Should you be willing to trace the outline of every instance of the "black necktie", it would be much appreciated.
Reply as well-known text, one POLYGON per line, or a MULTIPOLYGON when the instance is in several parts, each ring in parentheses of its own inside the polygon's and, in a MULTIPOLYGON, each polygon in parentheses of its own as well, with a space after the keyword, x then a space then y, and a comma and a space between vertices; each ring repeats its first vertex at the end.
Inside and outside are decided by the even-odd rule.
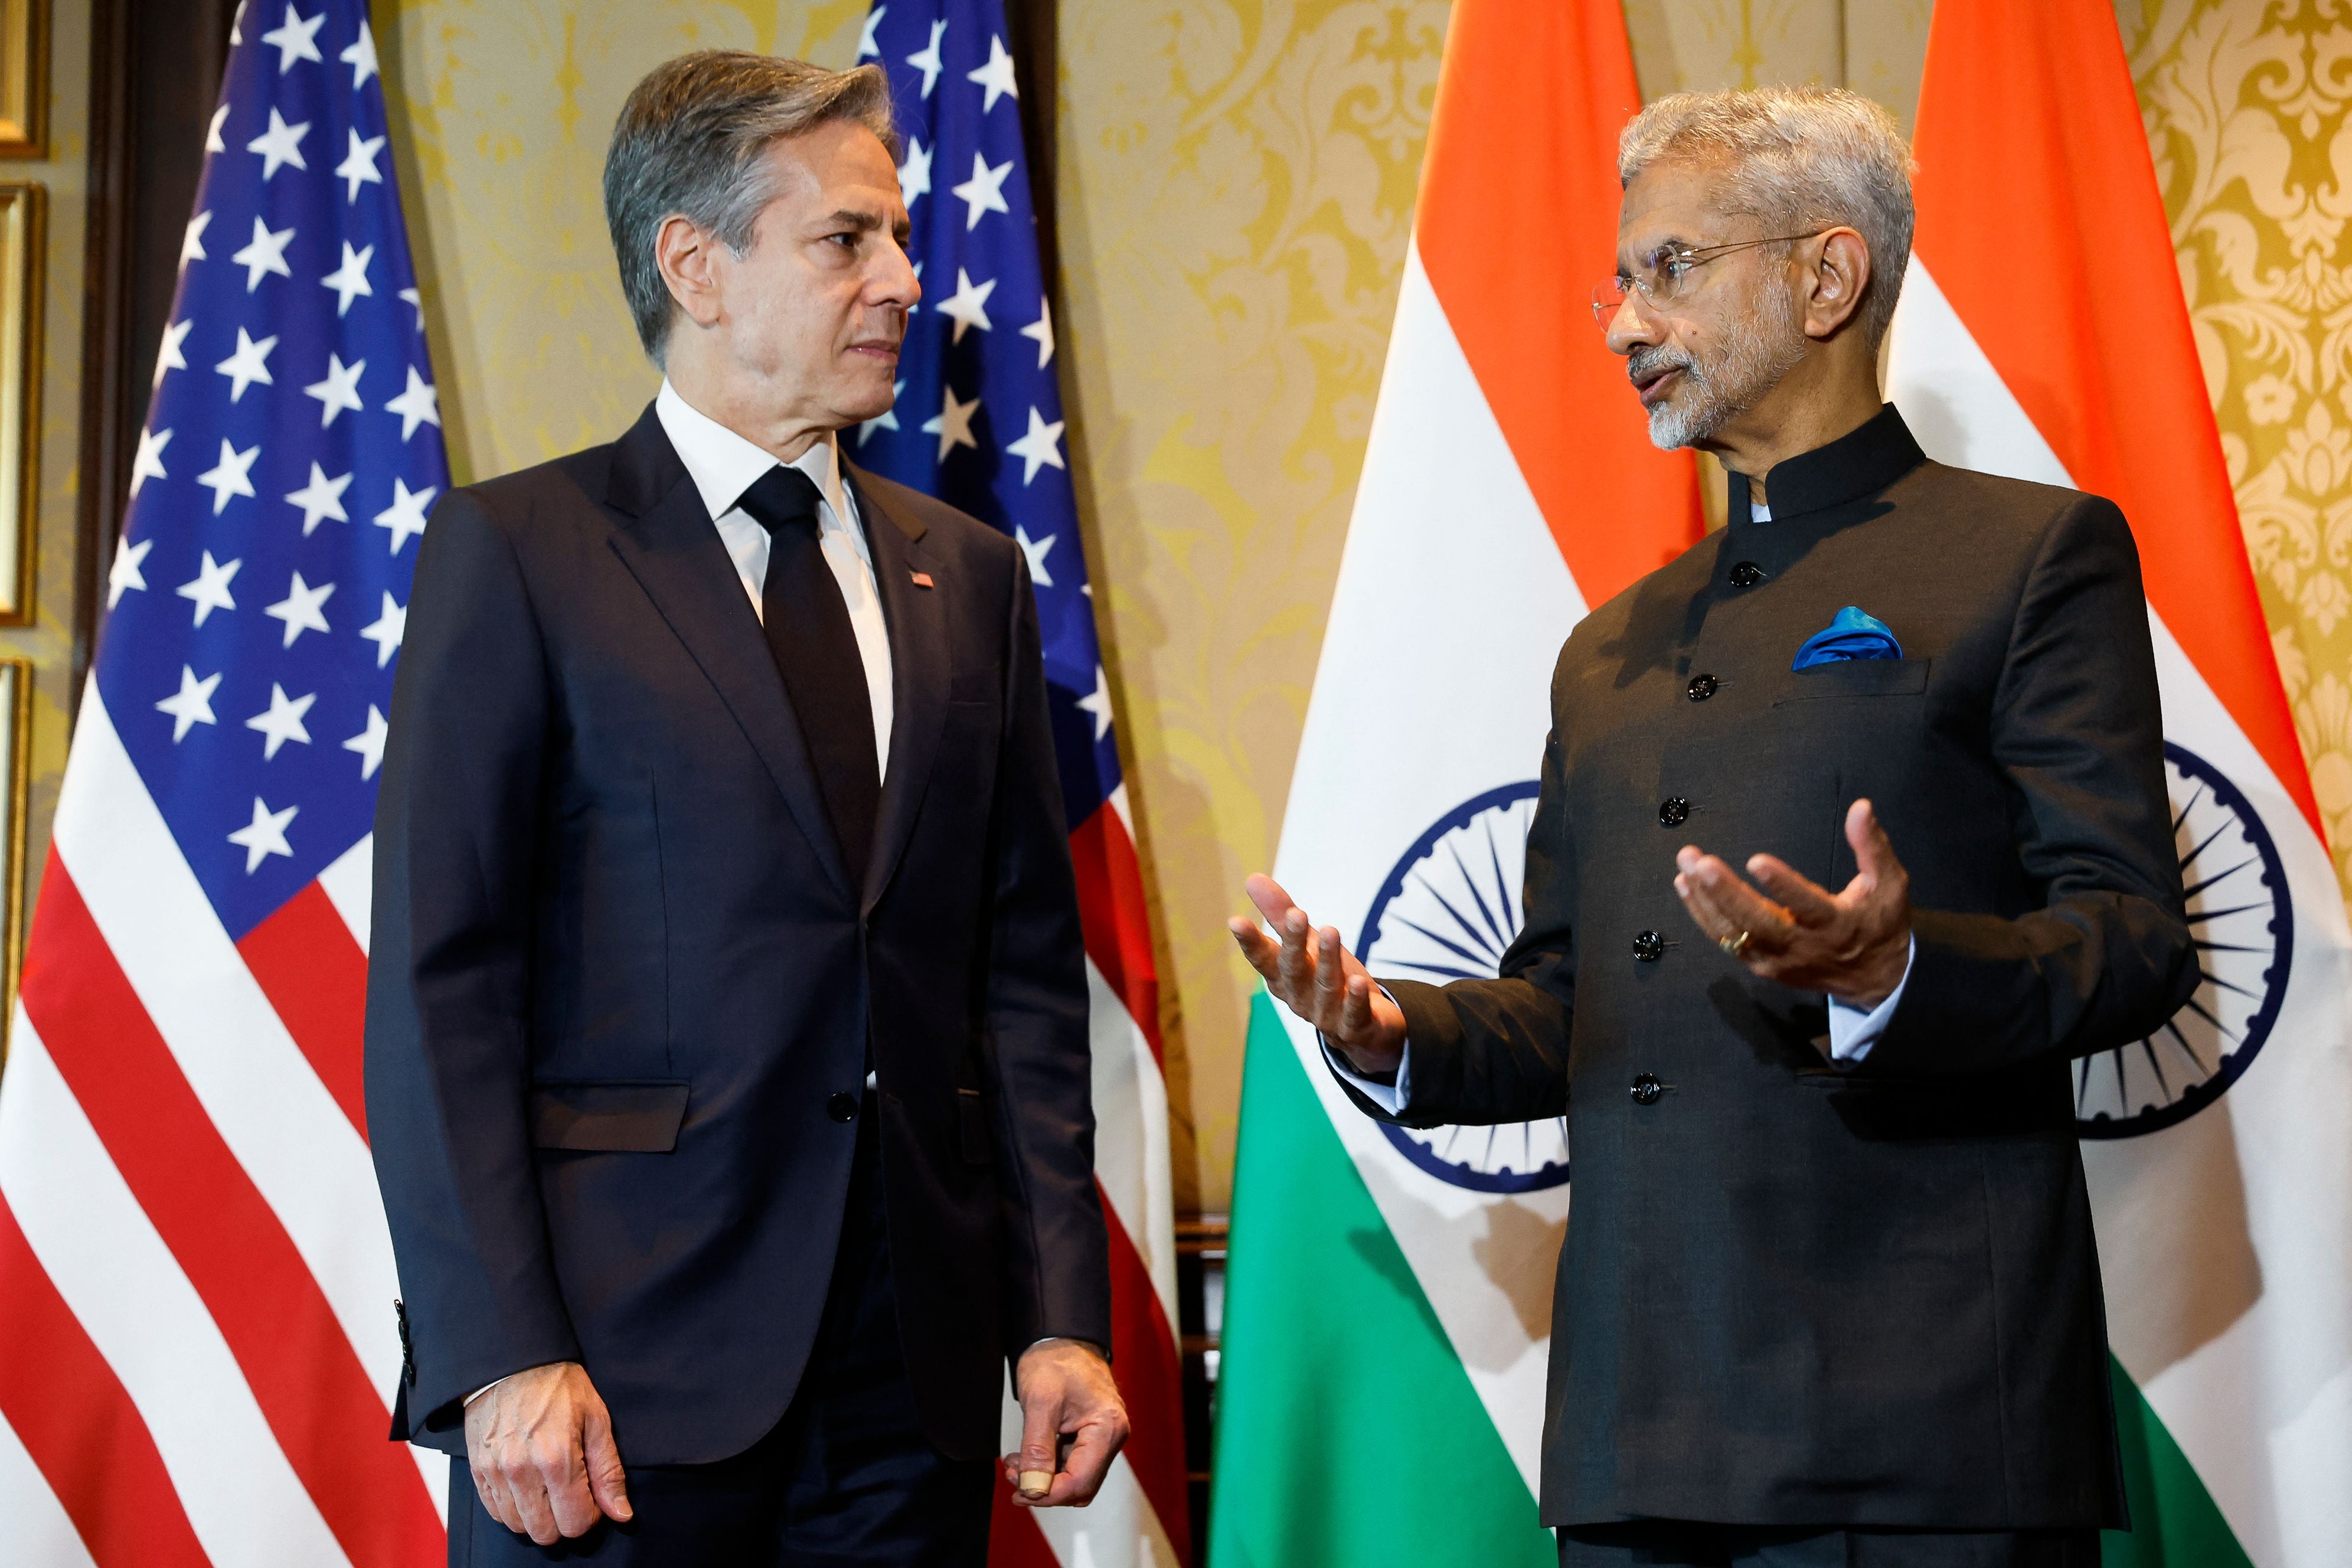
POLYGON ((772 544, 761 599, 765 637, 809 749, 826 805, 853 881, 862 880, 870 855, 880 790, 872 702, 864 663, 844 596, 819 543, 819 491, 814 482, 797 468, 779 465, 757 481, 737 504, 768 531, 772 544))

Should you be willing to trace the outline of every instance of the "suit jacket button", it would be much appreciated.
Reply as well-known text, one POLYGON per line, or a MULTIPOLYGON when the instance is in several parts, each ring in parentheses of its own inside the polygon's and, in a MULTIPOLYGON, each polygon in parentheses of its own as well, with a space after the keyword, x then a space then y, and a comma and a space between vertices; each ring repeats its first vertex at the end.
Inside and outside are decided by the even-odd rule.
POLYGON ((1645 1072, 1636 1076, 1633 1081, 1631 1091, 1632 1097, 1636 1103, 1645 1107, 1654 1104, 1662 1095, 1662 1085, 1654 1075, 1645 1072))
POLYGON ((1660 934, 1652 930, 1644 930, 1635 935, 1633 942, 1633 955, 1639 962, 1654 963, 1662 957, 1664 950, 1664 942, 1660 934))
POLYGON ((1694 702, 1705 701, 1716 694, 1718 688, 1718 680, 1711 673, 1701 673, 1692 678, 1686 687, 1687 699, 1694 702))
POLYGON ((1658 820, 1662 826, 1670 828, 1681 826, 1687 819, 1691 810, 1691 803, 1685 797, 1677 795, 1668 797, 1658 807, 1658 820))
POLYGON ((856 1098, 845 1092, 835 1092, 829 1099, 826 1105, 826 1111, 829 1118, 838 1123, 848 1123, 856 1120, 858 1110, 858 1102, 856 1098))
POLYGON ((1753 587, 1764 581, 1766 574, 1759 565, 1752 562, 1741 562, 1735 564, 1728 576, 1734 585, 1742 588, 1753 587))

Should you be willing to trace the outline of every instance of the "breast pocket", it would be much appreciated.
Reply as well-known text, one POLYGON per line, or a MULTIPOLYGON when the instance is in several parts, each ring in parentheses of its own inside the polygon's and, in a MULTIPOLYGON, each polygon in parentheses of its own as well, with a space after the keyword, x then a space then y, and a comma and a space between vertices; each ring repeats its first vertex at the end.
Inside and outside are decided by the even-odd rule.
POLYGON ((1772 701, 1775 709, 1797 702, 1828 698, 1906 696, 1925 693, 1933 660, 1925 658, 1843 660, 1816 666, 1790 673, 1788 689, 1772 701))

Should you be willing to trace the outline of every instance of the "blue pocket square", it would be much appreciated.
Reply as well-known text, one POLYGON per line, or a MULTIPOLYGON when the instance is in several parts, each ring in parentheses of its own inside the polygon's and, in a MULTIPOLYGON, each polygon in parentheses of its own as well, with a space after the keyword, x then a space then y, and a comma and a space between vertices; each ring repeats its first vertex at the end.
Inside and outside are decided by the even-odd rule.
POLYGON ((1850 605, 1840 611, 1828 626, 1808 637, 1799 649, 1791 668, 1798 672, 1821 664, 1858 659, 1898 659, 1904 657, 1899 643, 1887 625, 1850 605))

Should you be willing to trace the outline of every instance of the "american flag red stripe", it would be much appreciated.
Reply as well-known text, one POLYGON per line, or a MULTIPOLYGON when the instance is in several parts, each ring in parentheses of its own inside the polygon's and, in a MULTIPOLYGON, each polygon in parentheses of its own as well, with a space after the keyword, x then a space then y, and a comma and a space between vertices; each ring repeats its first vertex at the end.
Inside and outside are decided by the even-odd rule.
POLYGON ((363 1141, 367 1137, 362 1067, 367 958, 321 884, 312 882, 237 942, 237 950, 294 1041, 363 1141))
POLYGON ((285 1454, 353 1565, 388 1565, 430 1560, 441 1548, 441 1522, 413 1461, 383 1437, 383 1404, 304 1260, 199 1100, 96 926, 66 864, 54 860, 46 878, 23 982, 24 1010, 131 1188, 217 1324, 285 1454))
POLYGON ((198 1542, 152 1437, 122 1384, 43 1270, 5 1196, 0 1199, 0 1415, 26 1449, 99 1568, 206 1568, 209 1561, 198 1542))
MULTIPOLYGON (((1140 1251, 1114 1214, 1110 1215, 1114 1364, 1129 1402, 1155 1410, 1167 1394, 1166 1380, 1180 1369, 1178 1348, 1140 1251)), ((1188 1539, 1186 1466, 1181 1425, 1157 1420, 1136 1422, 1125 1454, 1146 1496, 1170 1536, 1182 1547, 1188 1539)))
POLYGON ((1108 803, 1072 832, 1071 846, 1080 898, 1087 953, 1164 1067, 1155 968, 1141 869, 1126 821, 1114 804, 1108 803))

